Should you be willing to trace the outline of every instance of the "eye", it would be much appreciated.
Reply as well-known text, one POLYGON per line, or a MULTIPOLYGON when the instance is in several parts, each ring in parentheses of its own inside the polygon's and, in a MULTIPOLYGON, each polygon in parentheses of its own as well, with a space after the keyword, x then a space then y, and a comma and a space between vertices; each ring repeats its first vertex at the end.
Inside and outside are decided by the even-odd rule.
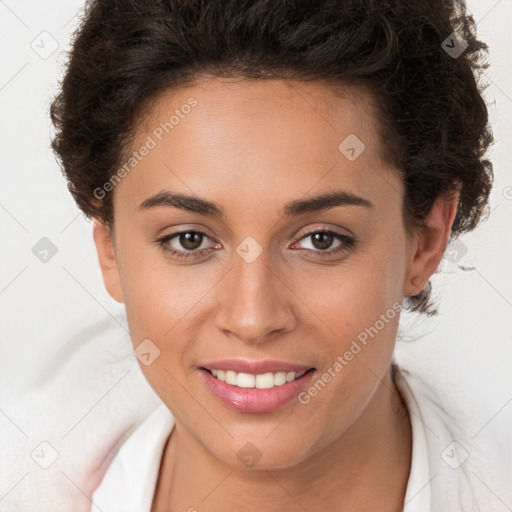
POLYGON ((215 244, 214 247, 204 247, 204 242, 211 238, 203 232, 192 230, 187 230, 164 236, 155 240, 162 248, 165 251, 169 254, 178 258, 195 258, 204 256, 213 249, 220 247, 220 244, 215 244))
MULTIPOLYGON (((213 242, 213 246, 204 245, 206 241, 211 240, 209 236, 200 231, 192 230, 185 230, 158 238, 154 240, 165 252, 171 256, 179 259, 198 258, 204 257, 209 254, 212 250, 220 248, 221 244, 213 242)), ((323 229, 309 232, 302 236, 300 241, 310 239, 310 247, 303 248, 303 252, 315 254, 317 256, 325 257, 350 251, 356 243, 355 239, 345 234, 330 230, 323 229)))
POLYGON ((329 256, 335 254, 340 254, 348 251, 354 247, 356 240, 348 235, 331 230, 327 230, 323 229, 309 232, 304 235, 300 240, 305 240, 310 239, 310 247, 306 247, 304 250, 308 253, 315 253, 321 256, 329 256))

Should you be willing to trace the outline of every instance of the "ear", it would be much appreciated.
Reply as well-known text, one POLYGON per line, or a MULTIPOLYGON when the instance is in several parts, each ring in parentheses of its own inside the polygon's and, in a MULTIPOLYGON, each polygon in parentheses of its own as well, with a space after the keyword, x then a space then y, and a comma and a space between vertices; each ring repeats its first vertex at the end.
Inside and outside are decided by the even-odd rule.
POLYGON ((425 287, 428 281, 439 265, 442 259, 451 234, 451 228, 456 215, 459 198, 458 190, 451 198, 438 197, 426 219, 426 227, 421 227, 412 237, 408 261, 408 266, 402 293, 406 296, 413 296, 419 294, 425 287))
POLYGON ((112 298, 118 302, 123 302, 123 298, 119 272, 117 258, 111 232, 100 219, 94 218, 93 223, 93 236, 96 247, 99 262, 105 287, 112 298))

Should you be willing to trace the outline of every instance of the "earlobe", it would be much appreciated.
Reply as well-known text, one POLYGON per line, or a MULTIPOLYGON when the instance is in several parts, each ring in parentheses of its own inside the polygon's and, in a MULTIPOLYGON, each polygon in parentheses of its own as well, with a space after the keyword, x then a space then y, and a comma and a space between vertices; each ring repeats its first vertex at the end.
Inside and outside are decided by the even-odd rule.
POLYGON ((419 229, 417 235, 412 243, 409 257, 408 270, 405 277, 403 292, 404 296, 413 296, 418 294, 427 286, 428 281, 439 265, 442 259, 451 234, 451 230, 457 211, 459 196, 458 191, 453 198, 448 199, 441 197, 437 199, 426 219, 426 226, 419 229))
POLYGON ((123 298, 117 258, 111 234, 103 222, 95 217, 93 224, 93 237, 97 251, 98 259, 105 287, 110 296, 118 302, 123 303, 123 298))

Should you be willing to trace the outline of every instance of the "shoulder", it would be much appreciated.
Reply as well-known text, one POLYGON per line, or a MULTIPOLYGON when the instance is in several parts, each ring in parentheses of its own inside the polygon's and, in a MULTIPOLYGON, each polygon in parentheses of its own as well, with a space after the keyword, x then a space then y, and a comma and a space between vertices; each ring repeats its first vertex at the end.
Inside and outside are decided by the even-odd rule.
MULTIPOLYGON (((471 402, 477 399, 468 395, 468 391, 458 386, 447 377, 441 378, 441 382, 434 382, 417 373, 410 372, 403 368, 398 368, 396 382, 401 393, 408 404, 411 422, 422 423, 425 443, 424 449, 428 460, 428 476, 425 474, 423 485, 431 490, 431 510, 447 512, 488 512, 501 510, 502 504, 511 498, 509 488, 505 483, 506 477, 510 478, 512 462, 509 453, 505 454, 500 447, 510 443, 510 435, 497 431, 493 437, 479 436, 479 430, 492 416, 492 412, 484 404, 471 402), (411 402, 416 406, 416 411, 410 407, 411 402)), ((431 379, 436 377, 435 371, 431 371, 431 379)))
POLYGON ((160 404, 146 419, 125 441, 114 456, 100 484, 93 494, 91 512, 98 510, 105 512, 122 510, 124 512, 137 512, 150 509, 156 483, 158 476, 162 454, 166 441, 174 426, 174 417, 165 404, 160 404))

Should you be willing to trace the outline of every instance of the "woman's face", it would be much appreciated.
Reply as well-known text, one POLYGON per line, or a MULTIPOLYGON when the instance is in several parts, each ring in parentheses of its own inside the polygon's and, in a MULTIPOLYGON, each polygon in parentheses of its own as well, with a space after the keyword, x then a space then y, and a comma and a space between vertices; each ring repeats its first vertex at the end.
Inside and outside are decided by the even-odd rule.
MULTIPOLYGON (((147 380, 175 416, 177 425, 215 458, 239 469, 247 465, 247 455, 264 468, 290 467, 335 442, 354 425, 389 371, 403 294, 407 294, 413 252, 402 221, 403 186, 397 172, 383 162, 368 96, 347 87, 344 99, 318 83, 287 82, 282 80, 231 82, 216 79, 161 95, 131 149, 139 154, 114 189, 115 235, 115 269, 105 281, 113 298, 125 303, 132 340, 147 380), (226 362, 216 366, 210 363, 227 359, 254 362, 276 361, 275 367, 244 368, 248 374, 289 371, 291 365, 315 369, 294 382, 279 385, 263 390, 240 387, 222 383, 203 368, 233 370, 226 362), (190 198, 172 201, 173 193, 190 198), (218 211, 202 203, 214 203, 218 211)), ((262 387, 276 380, 258 379, 262 387)))

